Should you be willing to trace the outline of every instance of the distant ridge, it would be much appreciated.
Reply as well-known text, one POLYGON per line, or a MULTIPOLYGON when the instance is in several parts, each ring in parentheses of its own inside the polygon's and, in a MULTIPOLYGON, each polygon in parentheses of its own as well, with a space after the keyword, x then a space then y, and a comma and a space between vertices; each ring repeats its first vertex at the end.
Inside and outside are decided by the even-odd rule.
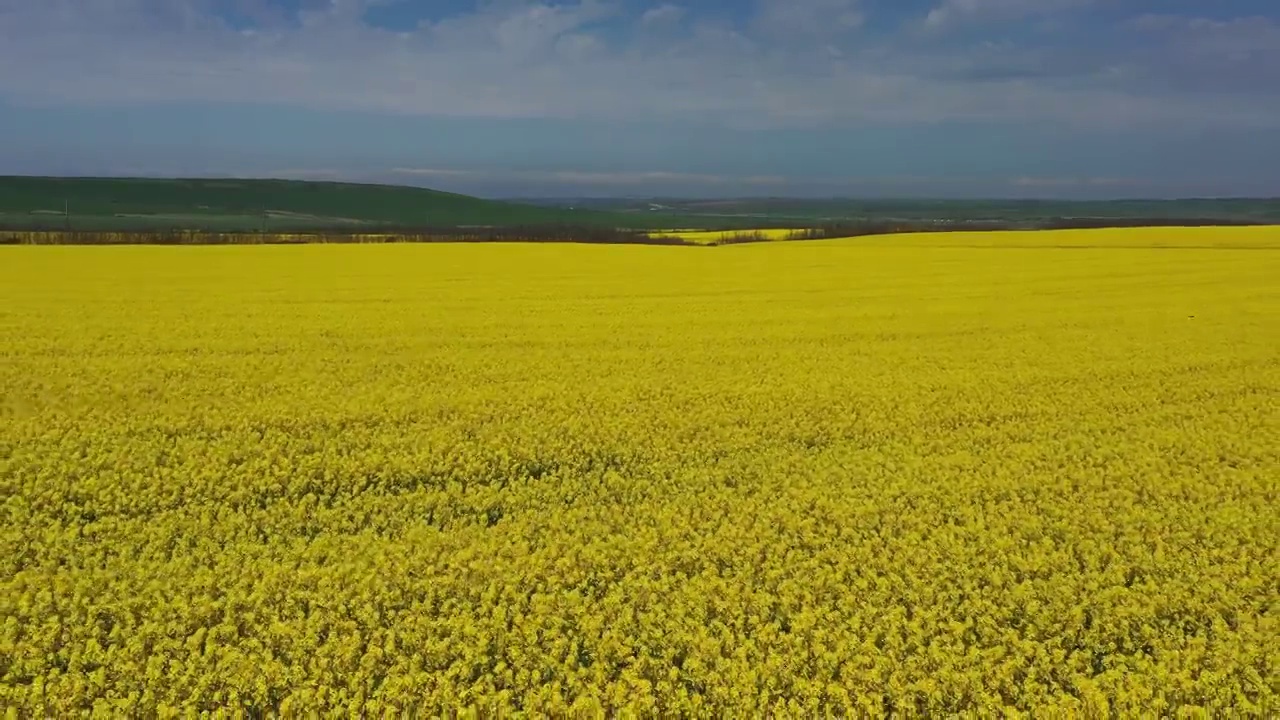
POLYGON ((371 233, 457 235, 556 237, 618 231, 803 229, 824 237, 904 231, 1196 225, 1280 225, 1280 200, 1239 198, 1168 200, 1075 200, 996 199, 986 200, 831 198, 492 200, 419 187, 330 181, 237 178, 171 178, 0 176, 0 230, 93 233, 321 233, 356 235, 371 233))
POLYGON ((233 178, 141 178, 0 176, 0 227, 37 229, 150 230, 178 228, 215 231, 344 229, 355 231, 387 228, 483 226, 570 225, 610 227, 626 219, 608 211, 578 210, 490 200, 418 187, 324 181, 233 178))

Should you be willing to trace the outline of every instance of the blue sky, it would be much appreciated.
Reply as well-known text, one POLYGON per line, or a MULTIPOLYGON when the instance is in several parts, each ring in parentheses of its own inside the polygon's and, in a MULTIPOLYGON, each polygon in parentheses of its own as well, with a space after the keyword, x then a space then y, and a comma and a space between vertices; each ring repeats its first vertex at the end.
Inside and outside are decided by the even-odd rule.
POLYGON ((0 0, 0 173, 272 176, 408 183, 491 196, 727 195, 1088 197, 1280 195, 1280 3, 1268 0, 670 0, 0 0))

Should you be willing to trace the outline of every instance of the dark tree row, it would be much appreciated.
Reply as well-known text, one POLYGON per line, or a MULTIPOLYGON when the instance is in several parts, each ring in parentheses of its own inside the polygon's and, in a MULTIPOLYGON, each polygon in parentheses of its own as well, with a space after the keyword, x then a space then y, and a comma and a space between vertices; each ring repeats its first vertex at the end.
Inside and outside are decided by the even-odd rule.
POLYGON ((363 243, 500 242, 563 242, 600 244, 691 245, 678 237, 652 237, 641 231, 593 227, 536 225, 503 227, 382 229, 363 232, 338 231, 290 232, 227 232, 186 230, 140 231, 77 230, 71 231, 0 231, 0 244, 21 244, 113 245, 120 244, 177 245, 289 244, 324 243, 352 244, 363 243))

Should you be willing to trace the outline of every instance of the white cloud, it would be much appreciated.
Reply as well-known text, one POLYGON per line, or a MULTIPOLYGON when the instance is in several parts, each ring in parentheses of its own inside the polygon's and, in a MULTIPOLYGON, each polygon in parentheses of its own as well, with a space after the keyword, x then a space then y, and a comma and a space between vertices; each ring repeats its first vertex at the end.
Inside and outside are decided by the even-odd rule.
POLYGON ((646 10, 641 16, 641 25, 646 27, 667 26, 680 22, 687 15, 687 10, 681 6, 669 3, 665 3, 646 10))
MULTIPOLYGON (((1162 32, 1185 39, 1151 55, 1119 45, 1100 51, 934 43, 920 47, 859 29, 866 8, 853 0, 758 0, 751 21, 743 27, 690 15, 680 6, 668 4, 628 16, 622 2, 505 0, 481 3, 478 9, 397 33, 362 22, 369 0, 335 0, 299 15, 299 22, 268 24, 247 35, 214 17, 206 0, 0 0, 0 96, 17 101, 103 104, 184 101, 274 103, 395 113, 498 117, 578 117, 690 121, 753 127, 952 121, 1052 122, 1095 127, 1171 125, 1280 124, 1280 86, 1267 83, 1275 73, 1258 62, 1275 57, 1275 25, 1251 21, 1183 23, 1149 19, 1127 32, 1162 32), (1185 83, 1199 70, 1230 78, 1234 94, 1224 98, 1221 88, 1185 83), (620 34, 601 25, 615 20, 646 31, 620 34)), ((945 0, 935 11, 950 16, 1015 18, 1069 7, 1085 0, 945 0)), ((262 14, 267 6, 241 0, 262 14)))
POLYGON ((1161 36, 1199 55, 1237 62, 1257 60, 1262 56, 1270 58, 1280 54, 1280 24, 1270 18, 1258 16, 1219 20, 1194 17, 1149 14, 1135 18, 1132 23, 1134 27, 1151 35, 1161 36))
POLYGON ((1067 10, 1092 4, 1098 0, 942 0, 925 16, 924 25, 931 29, 943 29, 962 24, 998 20, 1017 20, 1030 17, 1050 15, 1067 10))
POLYGON ((1219 97, 1261 92, 1274 95, 1280 91, 1280 23, 1266 17, 1246 17, 1224 20, 1164 15, 1146 15, 1135 19, 1131 25, 1142 34, 1146 50, 1135 58, 1129 72, 1140 79, 1180 92, 1200 92, 1219 97))
POLYGON ((757 0, 756 14, 754 18, 755 27, 766 35, 795 35, 815 37, 822 37, 846 33, 862 26, 865 18, 858 0, 757 0))

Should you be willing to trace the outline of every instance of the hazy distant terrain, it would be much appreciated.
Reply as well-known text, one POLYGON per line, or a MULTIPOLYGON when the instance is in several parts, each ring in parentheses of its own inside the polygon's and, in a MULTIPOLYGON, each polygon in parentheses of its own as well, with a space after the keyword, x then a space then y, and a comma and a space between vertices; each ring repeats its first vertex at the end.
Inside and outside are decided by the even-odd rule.
POLYGON ((199 229, 219 231, 344 229, 357 232, 390 227, 562 224, 612 225, 618 219, 609 213, 508 203, 419 188, 396 186, 280 180, 2 177, 0 181, 0 227, 40 229, 115 230, 199 229))
POLYGON ((676 215, 706 221, 716 220, 725 224, 745 223, 755 225, 772 223, 815 224, 855 221, 989 221, 1032 222, 1053 219, 1215 219, 1227 222, 1280 223, 1280 198, 1262 199, 1117 200, 1097 201, 1023 200, 891 200, 758 198, 702 200, 653 198, 648 199, 526 199, 521 201, 546 207, 571 207, 637 216, 652 214, 676 215))
POLYGON ((219 232, 256 232, 333 231, 354 233, 429 228, 542 226, 549 225, 647 230, 682 228, 752 227, 751 218, 722 218, 698 213, 622 212, 574 206, 570 201, 552 204, 494 200, 410 186, 262 179, 83 178, 0 176, 0 229, 99 231, 110 232, 184 230, 219 232))
POLYGON ((869 229, 946 229, 959 225, 1006 226, 1019 229, 1070 226, 1077 223, 1158 224, 1280 224, 1280 199, 1073 202, 1024 200, 963 201, 959 200, 753 199, 703 200, 679 199, 486 199, 416 187, 309 181, 244 179, 69 178, 0 176, 0 229, 111 232, 187 230, 215 232, 298 232, 319 231, 353 233, 470 227, 499 228, 549 226, 643 230, 844 227, 869 229))

